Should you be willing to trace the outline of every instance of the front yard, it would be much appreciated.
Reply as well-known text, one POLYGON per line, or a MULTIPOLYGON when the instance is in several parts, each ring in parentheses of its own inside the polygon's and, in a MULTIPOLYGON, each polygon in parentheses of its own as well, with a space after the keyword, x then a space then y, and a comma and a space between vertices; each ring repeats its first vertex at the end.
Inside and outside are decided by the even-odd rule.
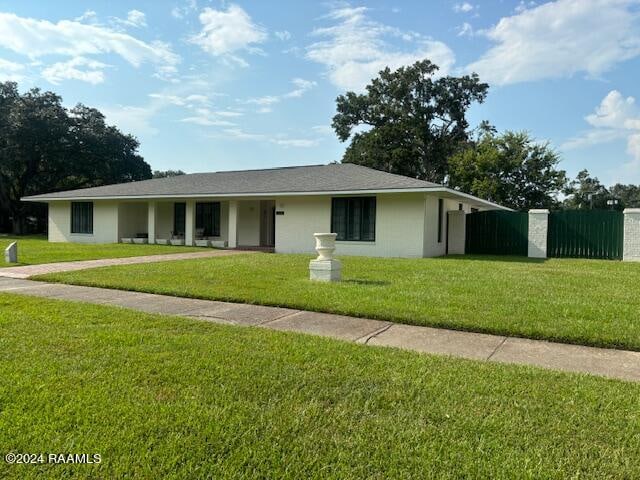
POLYGON ((250 328, 230 327, 172 317, 144 314, 123 309, 0 294, 0 453, 100 453, 101 465, 10 465, 0 459, 0 478, 249 478, 613 478, 640 477, 640 419, 638 408, 640 385, 586 376, 564 374, 531 368, 483 363, 363 346, 309 336, 250 328))
POLYGON ((117 258, 172 253, 182 253, 190 251, 202 251, 202 248, 153 245, 121 244, 89 244, 67 243, 49 243, 43 236, 5 237, 0 236, 0 268, 10 266, 86 260, 109 258, 117 258), (19 263, 15 264, 6 263, 4 257, 4 250, 13 240, 18 242, 19 263))
POLYGON ((308 262, 311 257, 305 255, 254 254, 229 257, 113 267, 40 276, 44 280, 200 298, 272 305, 389 320, 397 322, 493 333, 590 345, 640 350, 640 265, 611 261, 552 259, 543 262, 513 257, 450 257, 430 259, 391 259, 343 257, 343 282, 336 284, 321 284, 308 281, 308 262))

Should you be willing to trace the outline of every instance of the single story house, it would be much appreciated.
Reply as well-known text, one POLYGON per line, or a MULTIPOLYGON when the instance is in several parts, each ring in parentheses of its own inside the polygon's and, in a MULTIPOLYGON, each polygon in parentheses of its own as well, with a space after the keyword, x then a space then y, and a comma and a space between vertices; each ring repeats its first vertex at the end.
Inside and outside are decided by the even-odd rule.
POLYGON ((464 214, 478 210, 506 208, 438 184, 384 172, 352 164, 330 164, 255 170, 200 173, 30 196, 21 200, 48 203, 48 239, 52 242, 112 243, 117 242, 194 244, 233 248, 263 248, 285 253, 313 253, 314 244, 313 232, 337 232, 337 254, 391 257, 428 257, 462 252, 464 247, 464 214))

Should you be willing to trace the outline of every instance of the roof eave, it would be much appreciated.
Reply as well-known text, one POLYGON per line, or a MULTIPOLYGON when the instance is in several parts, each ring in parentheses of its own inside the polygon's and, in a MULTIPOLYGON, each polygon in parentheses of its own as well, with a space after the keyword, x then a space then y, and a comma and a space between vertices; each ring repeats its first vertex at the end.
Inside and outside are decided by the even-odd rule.
POLYGON ((242 192, 218 194, 205 193, 183 194, 174 194, 126 195, 80 195, 71 197, 54 197, 43 195, 23 197, 20 201, 31 202, 80 201, 99 200, 146 200, 178 198, 182 199, 191 198, 228 198, 239 197, 243 198, 262 197, 320 196, 331 195, 359 195, 389 193, 422 193, 445 192, 454 196, 463 198, 467 200, 472 200, 475 204, 480 206, 510 211, 510 208, 443 186, 435 186, 431 187, 352 190, 325 191, 285 192, 242 192))

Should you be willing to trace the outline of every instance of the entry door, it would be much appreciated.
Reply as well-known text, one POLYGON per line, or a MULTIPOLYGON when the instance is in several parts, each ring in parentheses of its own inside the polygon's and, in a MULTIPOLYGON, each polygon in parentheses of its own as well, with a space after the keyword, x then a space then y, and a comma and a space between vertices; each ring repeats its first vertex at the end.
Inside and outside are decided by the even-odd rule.
POLYGON ((266 247, 275 247, 275 201, 261 201, 260 204, 261 213, 260 232, 260 245, 266 247))

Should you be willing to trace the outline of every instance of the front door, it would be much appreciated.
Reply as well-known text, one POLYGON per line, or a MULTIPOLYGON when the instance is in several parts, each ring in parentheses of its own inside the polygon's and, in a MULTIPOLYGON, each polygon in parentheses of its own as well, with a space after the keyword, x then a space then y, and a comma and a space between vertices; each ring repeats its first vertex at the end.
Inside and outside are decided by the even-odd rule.
POLYGON ((269 200, 260 202, 261 217, 260 224, 260 246, 267 247, 275 247, 275 201, 269 200))

